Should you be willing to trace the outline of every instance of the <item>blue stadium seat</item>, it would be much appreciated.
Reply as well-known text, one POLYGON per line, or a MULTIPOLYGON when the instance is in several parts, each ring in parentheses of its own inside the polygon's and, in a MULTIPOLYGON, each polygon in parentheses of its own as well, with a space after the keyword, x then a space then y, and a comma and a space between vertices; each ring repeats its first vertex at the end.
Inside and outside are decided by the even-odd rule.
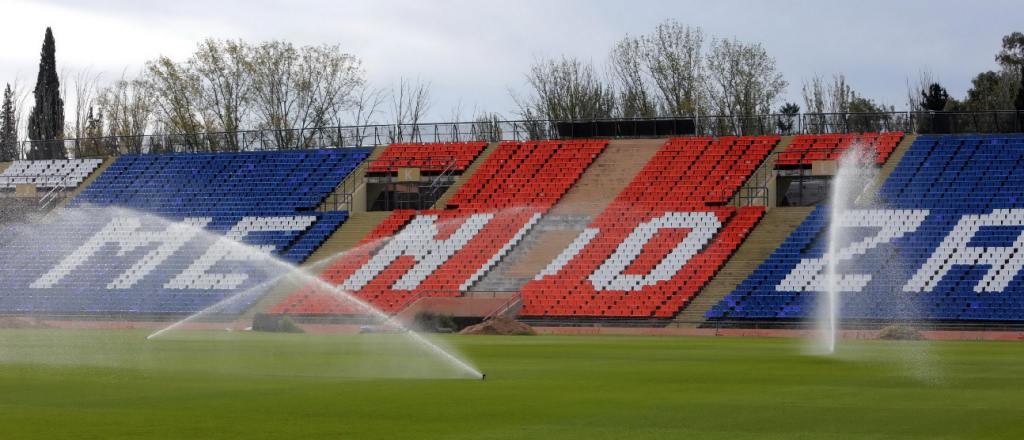
MULTIPOLYGON (((200 222, 208 230, 265 250, 290 263, 301 263, 348 218, 348 212, 317 212, 313 211, 369 154, 370 149, 219 153, 122 155, 71 202, 64 221, 45 225, 8 226, 0 229, 0 311, 30 311, 72 313, 195 313, 245 290, 269 288, 265 284, 274 274, 231 259, 215 260, 210 267, 201 267, 203 259, 216 245, 210 246, 211 240, 184 237, 169 252, 157 252, 159 245, 176 239, 172 234, 131 247, 124 237, 90 243, 122 214, 93 208, 124 207, 178 222, 200 222), (87 249, 85 263, 64 263, 68 256, 87 249), (230 281, 229 275, 241 275, 242 282, 230 281), (66 274, 56 269, 62 264, 69 268, 66 274)), ((224 302, 222 313, 241 313, 260 295, 247 295, 246 300, 224 302)), ((139 224, 123 234, 159 234, 169 229, 167 225, 139 224)))
MULTIPOLYGON (((1024 277, 1015 265, 1024 249, 1019 248, 1024 210, 1024 191, 1024 135, 965 135, 961 136, 919 136, 878 192, 892 210, 927 210, 927 215, 916 229, 842 262, 837 273, 871 276, 863 287, 841 293, 840 308, 843 319, 888 320, 903 318, 941 320, 1024 321, 1024 277), (935 259, 948 250, 953 255, 979 255, 983 258, 935 259)), ((823 258, 827 245, 829 206, 819 206, 753 274, 706 314, 710 318, 748 319, 811 318, 818 316, 820 292, 812 288, 793 292, 784 281, 804 259, 823 258)), ((863 235, 877 233, 877 228, 853 228, 863 235)))

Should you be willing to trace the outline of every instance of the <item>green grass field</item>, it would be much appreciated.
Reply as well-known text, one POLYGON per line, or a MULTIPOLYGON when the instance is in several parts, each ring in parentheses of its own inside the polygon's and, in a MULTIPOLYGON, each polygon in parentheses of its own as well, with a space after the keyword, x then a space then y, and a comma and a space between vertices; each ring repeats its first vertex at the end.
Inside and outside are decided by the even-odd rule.
POLYGON ((374 377, 452 374, 413 353, 395 335, 328 335, 191 332, 160 340, 144 341, 144 331, 4 330, 0 332, 0 438, 91 439, 131 438, 350 439, 439 438, 466 439, 529 438, 620 439, 624 438, 779 439, 870 438, 1021 438, 1024 434, 1024 344, 1012 342, 909 342, 842 341, 842 355, 828 358, 804 355, 806 341, 788 339, 591 336, 444 337, 439 339, 488 375, 488 381, 374 377))

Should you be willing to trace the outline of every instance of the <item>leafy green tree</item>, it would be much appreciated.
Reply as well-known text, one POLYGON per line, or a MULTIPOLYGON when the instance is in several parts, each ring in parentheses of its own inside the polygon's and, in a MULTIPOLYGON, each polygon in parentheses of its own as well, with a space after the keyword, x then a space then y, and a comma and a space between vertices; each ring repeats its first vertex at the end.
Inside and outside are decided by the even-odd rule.
POLYGON ((786 134, 791 133, 795 124, 795 121, 800 111, 800 107, 797 103, 788 102, 779 108, 778 112, 782 115, 777 122, 780 133, 786 134))
POLYGON ((929 111, 945 111, 949 98, 948 92, 939 83, 932 83, 926 92, 922 92, 921 107, 929 111))
POLYGON ((967 96, 963 103, 964 109, 970 111, 980 111, 1003 110, 1011 107, 1012 90, 1015 84, 1006 71, 989 71, 980 73, 971 80, 973 86, 967 91, 967 96))
POLYGON ((1017 77, 1018 81, 1016 81, 1017 88, 1013 105, 1014 109, 1024 112, 1024 35, 1020 32, 1015 32, 1002 38, 1002 49, 996 56, 996 60, 1005 70, 1013 72, 1017 77))
POLYGON ((995 59, 1002 67, 1019 71, 1024 67, 1024 35, 1020 32, 1015 32, 1002 38, 1002 50, 996 55, 995 59))

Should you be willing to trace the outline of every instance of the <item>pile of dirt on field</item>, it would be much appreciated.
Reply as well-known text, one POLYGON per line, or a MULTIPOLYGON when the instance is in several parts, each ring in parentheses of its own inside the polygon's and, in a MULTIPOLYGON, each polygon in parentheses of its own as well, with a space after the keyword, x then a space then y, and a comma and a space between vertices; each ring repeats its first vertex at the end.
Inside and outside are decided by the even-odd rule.
POLYGON ((465 335, 535 335, 536 331, 530 326, 517 321, 512 318, 505 316, 497 316, 485 322, 465 328, 459 333, 465 335))
POLYGON ((0 329, 33 329, 50 328, 52 327, 35 318, 27 317, 7 317, 3 318, 0 318, 0 329))
POLYGON ((882 329, 875 337, 876 340, 923 340, 925 339, 921 333, 912 327, 905 326, 901 326, 897 324, 893 324, 882 329))

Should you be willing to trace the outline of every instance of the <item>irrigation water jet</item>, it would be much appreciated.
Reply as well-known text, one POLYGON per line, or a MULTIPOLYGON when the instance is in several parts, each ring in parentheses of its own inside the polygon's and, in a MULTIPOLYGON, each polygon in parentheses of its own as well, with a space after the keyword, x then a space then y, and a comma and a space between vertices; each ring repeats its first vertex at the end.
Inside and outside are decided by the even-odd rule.
POLYGON ((875 155, 859 143, 852 146, 842 154, 837 164, 837 171, 831 186, 828 237, 827 249, 825 254, 826 262, 826 287, 824 298, 820 298, 818 310, 818 329, 821 333, 821 342, 820 353, 825 354, 835 354, 837 334, 840 323, 841 282, 843 278, 838 272, 838 266, 842 258, 840 254, 843 246, 849 242, 845 229, 839 226, 840 222, 849 212, 866 188, 874 179, 877 172, 874 166, 875 155))
MULTIPOLYGON (((206 221, 189 219, 177 222, 151 214, 120 207, 87 207, 66 209, 54 224, 65 223, 68 230, 79 236, 89 228, 82 229, 80 225, 93 224, 97 226, 95 232, 108 227, 116 234, 123 234, 114 221, 121 221, 128 225, 130 230, 165 236, 175 235, 183 241, 178 247, 152 251, 135 265, 149 264, 152 256, 158 254, 163 258, 173 253, 221 252, 221 260, 213 259, 217 267, 209 266, 206 273, 201 268, 196 270, 214 280, 213 284, 195 287, 186 280, 180 289, 240 291, 236 294, 229 295, 217 294, 216 303, 147 337, 153 339, 210 314, 227 311, 226 306, 251 305, 244 303, 267 292, 273 284, 294 277, 302 283, 313 283, 319 289, 350 305, 355 309, 382 322, 391 321, 387 315, 349 293, 309 273, 310 268, 302 268, 273 256, 263 248, 246 244, 204 228, 206 221), (227 284, 216 284, 228 280, 227 284)), ((116 271, 133 263, 132 257, 124 258, 127 252, 138 252, 150 243, 123 245, 115 256, 104 243, 99 243, 104 248, 86 256, 72 258, 75 249, 82 247, 82 242, 56 241, 37 230, 29 239, 38 238, 38 249, 45 252, 39 255, 59 256, 69 260, 73 271, 88 259, 108 258, 116 271)), ((416 350, 406 349, 396 352, 395 356, 407 356, 418 351, 427 353, 429 358, 438 359, 437 366, 456 373, 458 377, 482 377, 480 373, 463 361, 420 335, 407 330, 398 323, 388 323, 401 331, 394 341, 408 341, 416 350)), ((57 290, 55 298, 74 298, 75 287, 62 281, 66 275, 47 278, 48 288, 57 290)), ((138 281, 117 285, 122 276, 107 286, 112 298, 131 301, 130 290, 115 294, 116 290, 138 285, 138 281)), ((132 268, 132 278, 154 280, 144 268, 139 273, 132 268)), ((145 267, 157 268, 161 259, 145 267)), ((410 365, 421 370, 425 369, 425 365, 410 365)), ((51 272, 66 261, 62 261, 51 268, 51 272)), ((94 233, 94 241, 103 242, 94 233)), ((364 246, 378 246, 379 241, 364 246)))
MULTIPOLYGON (((181 327, 185 323, 195 320, 204 315, 223 309, 223 307, 232 303, 264 292, 259 287, 287 277, 297 277, 304 283, 313 283, 318 288, 328 293, 340 301, 354 306, 358 310, 379 320, 380 324, 396 328, 398 333, 410 339, 424 349, 442 359, 458 369, 475 377, 482 377, 481 373, 464 362, 401 324, 392 317, 346 291, 308 272, 308 268, 303 268, 282 260, 262 250, 191 225, 185 225, 186 228, 194 228, 197 235, 202 235, 215 243, 249 255, 255 259, 250 261, 267 262, 284 271, 272 279, 231 296, 209 307, 148 336, 146 339, 156 338, 170 330, 181 327)), ((388 237, 364 244, 362 248, 374 248, 392 238, 388 237)), ((350 250, 334 255, 336 258, 354 250, 350 250)), ((324 260, 333 262, 335 258, 324 260)))
POLYGON ((296 266, 294 271, 285 272, 226 298, 206 308, 152 334, 148 335, 145 339, 151 339, 159 336, 169 331, 175 330, 190 322, 196 321, 206 315, 222 310, 237 301, 244 301, 250 297, 265 293, 262 289, 269 288, 280 282, 285 282, 286 278, 300 274, 311 276, 317 276, 313 271, 319 271, 347 253, 352 252, 358 249, 374 247, 391 238, 387 237, 349 250, 336 253, 306 267, 296 266))

